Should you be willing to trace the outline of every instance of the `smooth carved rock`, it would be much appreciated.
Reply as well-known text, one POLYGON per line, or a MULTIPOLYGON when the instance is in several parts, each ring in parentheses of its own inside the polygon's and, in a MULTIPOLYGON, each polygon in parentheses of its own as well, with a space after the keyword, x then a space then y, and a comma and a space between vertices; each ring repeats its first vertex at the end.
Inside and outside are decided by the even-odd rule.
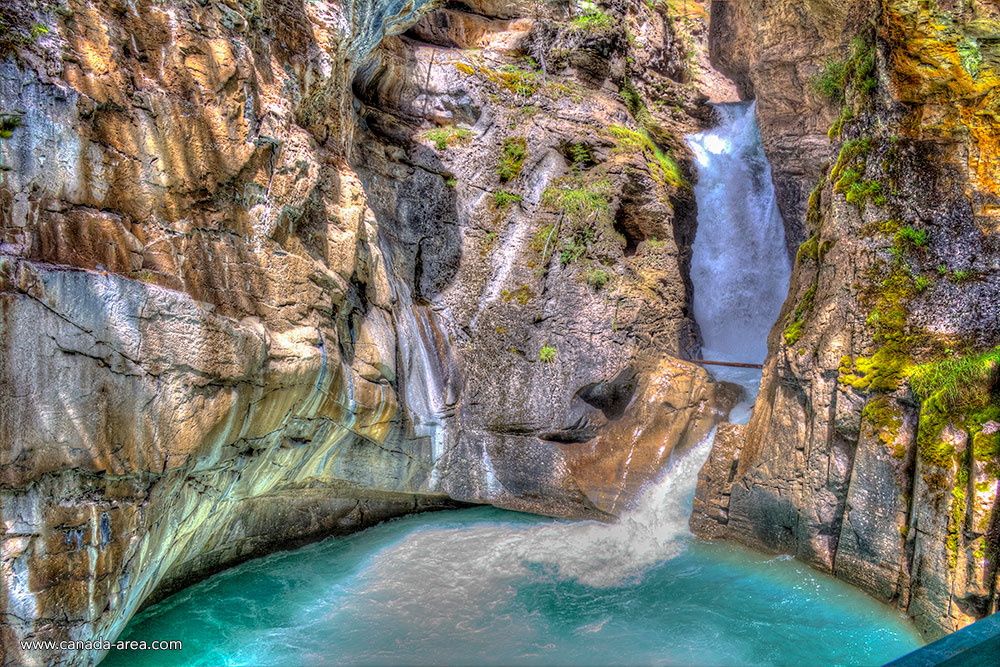
MULTIPOLYGON (((698 351, 687 268, 696 212, 685 184, 669 183, 641 150, 620 151, 603 127, 636 122, 617 94, 629 66, 624 25, 587 39, 544 17, 563 17, 557 4, 470 2, 462 13, 446 8, 417 25, 429 2, 219 3, 71 1, 67 11, 41 17, 21 2, 19 18, 45 20, 51 31, 0 65, 0 110, 23 114, 23 123, 4 144, 0 197, 0 603, 3 664, 91 664, 100 654, 21 652, 17 641, 113 638, 140 607, 214 571, 273 550, 360 529, 395 515, 476 502, 560 516, 613 519, 677 448, 689 447, 722 416, 733 397, 700 370, 671 358, 698 351), (535 234, 560 216, 541 201, 546 188, 572 171, 569 143, 590 144, 610 182, 609 221, 600 262, 562 263, 554 250, 540 267, 535 234), (530 104, 489 78, 540 48, 551 77, 530 104), (495 168, 503 139, 516 130, 529 153, 517 180, 501 184, 495 168), (424 137, 427 129, 458 122, 472 137, 443 151, 424 137), (594 388, 633 370, 637 389, 597 400, 594 388), (451 45, 485 44, 488 60, 468 75, 472 55, 451 45), (502 189, 522 198, 503 213, 493 205, 493 193, 502 189), (587 283, 585 271, 602 266, 610 281, 601 288, 587 283), (644 433, 624 444, 614 437, 647 420, 644 433), (556 347, 554 360, 538 358, 544 344, 556 347), (594 453, 570 461, 573 448, 594 453)), ((710 118, 699 94, 660 73, 684 70, 676 26, 643 6, 630 19, 645 41, 633 56, 635 85, 669 91, 682 110, 649 110, 687 179, 691 157, 676 139, 710 118)))

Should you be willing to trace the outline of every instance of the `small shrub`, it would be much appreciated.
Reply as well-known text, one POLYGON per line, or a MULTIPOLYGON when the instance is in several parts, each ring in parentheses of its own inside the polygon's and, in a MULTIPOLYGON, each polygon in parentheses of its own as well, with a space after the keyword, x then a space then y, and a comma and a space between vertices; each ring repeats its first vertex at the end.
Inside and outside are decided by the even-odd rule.
POLYGON ((9 139, 12 135, 13 130, 20 126, 22 123, 20 116, 0 113, 0 139, 9 139))
POLYGON ((527 154, 527 143, 525 137, 508 137, 503 140, 501 147, 501 151, 500 158, 497 169, 497 174, 502 182, 508 182, 518 177, 521 172, 522 167, 527 154))
POLYGON ((610 275, 604 270, 595 268, 591 268, 583 275, 587 284, 599 290, 607 284, 610 279, 610 275))
POLYGON ((550 363, 554 361, 556 357, 556 347, 548 345, 545 345, 540 348, 538 356, 540 361, 544 363, 550 363))
POLYGON ((583 257, 587 252, 594 239, 594 230, 590 227, 585 227, 577 230, 567 238, 563 239, 563 245, 560 254, 560 260, 563 265, 572 263, 583 257))
POLYGON ((574 143, 570 145, 568 150, 572 163, 573 168, 579 170, 595 163, 591 148, 586 144, 582 143, 574 143))
POLYGON ((594 7, 571 20, 571 26, 579 32, 593 34, 610 30, 614 23, 612 17, 598 8, 594 7))

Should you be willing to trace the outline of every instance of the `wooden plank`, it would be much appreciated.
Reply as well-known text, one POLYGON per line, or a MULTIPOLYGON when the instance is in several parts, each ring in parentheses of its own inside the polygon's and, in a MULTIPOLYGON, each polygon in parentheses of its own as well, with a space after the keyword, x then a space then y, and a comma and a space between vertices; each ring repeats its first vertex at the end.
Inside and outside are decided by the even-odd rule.
POLYGON ((701 364, 726 366, 744 368, 763 369, 763 365, 759 364, 752 364, 733 362, 716 361, 699 359, 691 359, 690 362, 701 364))

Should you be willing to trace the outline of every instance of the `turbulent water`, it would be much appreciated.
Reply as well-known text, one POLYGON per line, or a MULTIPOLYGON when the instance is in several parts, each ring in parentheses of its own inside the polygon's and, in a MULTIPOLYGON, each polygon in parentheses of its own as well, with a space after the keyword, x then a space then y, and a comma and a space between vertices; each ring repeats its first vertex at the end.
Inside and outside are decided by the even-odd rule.
MULTIPOLYGON (((710 450, 710 438, 674 465, 618 523, 565 522, 487 508, 407 517, 359 533, 249 562, 208 579, 143 612, 129 624, 122 639, 184 641, 184 652, 111 653, 104 665, 561 664, 764 665, 881 664, 920 646, 919 638, 903 618, 853 588, 786 557, 768 557, 731 545, 698 542, 687 527, 697 472, 710 450)), ((763 339, 784 298, 789 270, 781 227, 751 105, 721 105, 721 127, 689 138, 699 160, 699 230, 693 258, 696 312, 710 353, 744 361, 763 359, 763 339)), ((749 396, 730 416, 735 421, 746 421, 760 372, 726 370, 725 378, 745 385, 749 396)))
POLYGON ((698 205, 698 226, 693 248, 691 275, 695 287, 693 311, 702 331, 704 358, 753 363, 762 362, 766 355, 765 340, 786 296, 791 267, 786 250, 783 224, 777 205, 769 166, 763 151, 752 103, 714 105, 721 124, 710 130, 689 136, 688 143, 696 157, 699 175, 694 189, 698 205))

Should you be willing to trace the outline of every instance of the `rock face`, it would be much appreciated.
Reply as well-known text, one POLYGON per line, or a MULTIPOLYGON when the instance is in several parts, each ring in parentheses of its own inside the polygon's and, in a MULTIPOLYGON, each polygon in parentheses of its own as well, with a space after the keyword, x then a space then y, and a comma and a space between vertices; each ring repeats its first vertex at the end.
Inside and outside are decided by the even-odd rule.
POLYGON ((701 536, 736 540, 765 551, 789 553, 907 611, 925 633, 936 637, 998 610, 1000 535, 997 372, 1000 314, 992 297, 1000 286, 998 227, 996 44, 1000 18, 995 7, 983 4, 932 9, 920 3, 891 0, 880 5, 776 2, 713 3, 712 52, 720 66, 756 97, 763 137, 787 216, 794 215, 808 237, 798 251, 789 298, 771 336, 762 387, 748 426, 723 426, 699 480, 691 526, 701 536), (796 97, 803 116, 792 124, 786 118, 796 97))
POLYGON ((732 391, 676 357, 697 352, 699 335, 690 315, 689 249, 695 222, 689 157, 679 137, 711 119, 697 79, 684 65, 685 35, 667 10, 617 4, 597 24, 573 23, 560 3, 456 2, 431 14, 427 2, 115 2, 73 0, 53 14, 20 2, 4 2, 0 73, 0 112, 21 120, 0 148, 0 555, 3 664, 91 663, 98 652, 20 649, 18 641, 113 638, 141 605, 224 566, 309 539, 350 532, 397 514, 477 502, 567 517, 614 518, 670 458, 700 440, 736 399, 732 391))

